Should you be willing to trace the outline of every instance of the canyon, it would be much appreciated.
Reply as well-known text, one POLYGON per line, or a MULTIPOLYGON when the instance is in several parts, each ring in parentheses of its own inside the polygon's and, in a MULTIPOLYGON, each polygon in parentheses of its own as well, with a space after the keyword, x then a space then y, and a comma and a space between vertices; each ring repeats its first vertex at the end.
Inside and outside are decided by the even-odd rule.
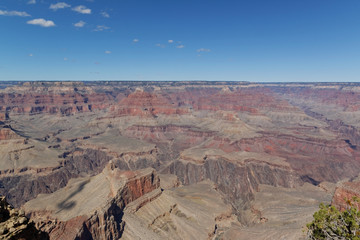
POLYGON ((360 83, 269 83, 193 81, 189 82, 134 81, 72 82, 0 82, 0 193, 12 207, 19 208, 37 231, 50 239, 305 239, 304 228, 321 202, 344 207, 343 196, 360 195, 359 185, 360 161, 360 83))

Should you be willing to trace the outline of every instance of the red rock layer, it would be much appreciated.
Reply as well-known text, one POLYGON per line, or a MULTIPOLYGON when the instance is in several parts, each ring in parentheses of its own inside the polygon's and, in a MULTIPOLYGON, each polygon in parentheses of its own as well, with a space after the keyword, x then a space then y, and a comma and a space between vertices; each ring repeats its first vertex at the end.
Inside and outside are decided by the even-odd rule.
POLYGON ((5 140, 16 139, 20 139, 22 138, 11 129, 6 127, 5 129, 5 127, 0 129, 0 140, 5 140))
MULTIPOLYGON (((235 85, 226 89, 210 87, 186 87, 183 89, 163 89, 159 91, 155 91, 150 88, 143 91, 133 90, 119 84, 122 87, 107 91, 101 90, 100 86, 84 88, 80 91, 76 89, 76 84, 63 86, 58 84, 54 88, 49 87, 51 83, 46 83, 42 88, 34 84, 23 84, 20 92, 4 93, 0 93, 0 112, 11 111, 18 113, 57 113, 68 114, 96 109, 104 109, 112 106, 110 111, 117 116, 131 115, 146 116, 155 116, 159 114, 185 114, 192 110, 208 110, 215 111, 219 110, 236 111, 244 111, 254 114, 258 114, 262 110, 285 111, 292 111, 297 109, 287 102, 278 98, 274 92, 293 95, 295 97, 310 99, 326 104, 333 104, 344 107, 346 111, 355 111, 360 110, 360 93, 348 90, 328 89, 323 89, 307 87, 259 87, 239 88, 235 85), (61 86, 65 89, 61 91, 61 86)), ((4 118, 0 116, 0 120, 4 118)))
POLYGON ((139 116, 146 117, 155 116, 159 114, 164 114, 168 115, 175 114, 179 115, 184 114, 188 112, 188 110, 184 108, 180 108, 171 101, 171 99, 167 98, 165 94, 162 94, 139 91, 136 91, 119 101, 119 103, 111 108, 110 110, 114 115, 119 116, 139 116))
POLYGON ((67 115, 78 112, 88 112, 97 109, 104 109, 108 107, 112 99, 107 94, 82 94, 74 92, 62 93, 53 93, 44 91, 39 93, 31 92, 22 94, 20 93, 4 93, 0 94, 0 111, 3 115, 5 112, 26 113, 48 113, 52 114, 59 113, 67 115))
POLYGON ((8 117, 6 113, 2 112, 2 114, 0 111, 0 121, 4 121, 8 119, 8 117))
POLYGON ((65 222, 52 222, 54 223, 49 222, 47 226, 48 227, 47 232, 51 232, 50 239, 53 240, 74 239, 75 239, 75 237, 83 226, 84 222, 89 218, 85 216, 80 216, 65 222))
POLYGON ((356 198, 360 199, 360 184, 359 180, 354 182, 347 182, 343 183, 339 186, 336 188, 332 201, 332 205, 336 206, 337 208, 341 210, 345 210, 349 208, 349 204, 356 206, 359 210, 360 206, 360 202, 353 201, 353 197, 358 197, 356 198))
POLYGON ((247 89, 234 90, 233 92, 223 92, 221 91, 217 93, 199 98, 197 102, 194 105, 194 109, 201 110, 210 110, 215 111, 219 110, 236 111, 242 111, 249 112, 254 114, 258 113, 259 110, 270 109, 274 111, 286 111, 295 110, 296 108, 290 105, 285 101, 278 99, 276 99, 270 90, 261 88, 251 88, 247 89))
POLYGON ((206 88, 195 89, 187 88, 188 89, 175 91, 173 90, 166 90, 154 92, 136 91, 125 97, 121 95, 119 103, 110 108, 110 112, 115 116, 131 116, 156 117, 158 114, 175 115, 189 114, 193 111, 205 110, 210 111, 225 111, 246 112, 254 114, 259 114, 262 110, 285 111, 298 110, 285 101, 277 98, 269 89, 261 88, 235 89, 227 91, 223 91, 222 89, 206 88))
POLYGON ((122 219, 122 212, 127 204, 148 193, 160 187, 160 180, 154 170, 152 173, 144 176, 139 176, 135 172, 134 177, 130 178, 128 182, 123 189, 118 192, 116 197, 104 208, 105 212, 97 212, 86 221, 82 230, 77 235, 82 239, 89 239, 89 235, 93 239, 105 239, 107 240, 118 239, 121 237, 123 230, 125 224, 122 219))

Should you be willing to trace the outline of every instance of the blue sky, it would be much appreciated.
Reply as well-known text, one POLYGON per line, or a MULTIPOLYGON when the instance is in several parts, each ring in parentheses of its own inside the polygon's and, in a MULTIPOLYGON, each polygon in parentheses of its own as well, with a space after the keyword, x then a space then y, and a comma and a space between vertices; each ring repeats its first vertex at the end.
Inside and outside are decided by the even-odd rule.
POLYGON ((360 81, 360 0, 355 0, 210 0, 185 0, 181 1, 167 0, 41 0, 0 0, 0 80, 219 80, 272 82, 279 81, 360 81))

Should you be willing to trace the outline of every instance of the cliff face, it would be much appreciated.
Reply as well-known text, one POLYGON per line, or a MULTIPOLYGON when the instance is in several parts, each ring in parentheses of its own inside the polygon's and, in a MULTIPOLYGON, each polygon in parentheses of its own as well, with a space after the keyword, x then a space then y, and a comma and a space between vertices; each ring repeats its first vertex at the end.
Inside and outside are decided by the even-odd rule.
MULTIPOLYGON (((124 209, 129 203, 158 188, 159 188, 160 184, 159 178, 154 171, 145 175, 139 175, 136 172, 133 177, 131 177, 125 185, 123 189, 119 190, 116 196, 106 207, 108 210, 101 214, 102 215, 97 214, 90 217, 85 223, 86 228, 94 239, 117 239, 121 237, 123 232, 124 224, 121 218, 123 214, 124 209)), ((86 234, 82 233, 80 237, 86 239, 86 234)))
POLYGON ((217 184, 219 190, 224 193, 228 200, 232 202, 234 207, 238 210, 245 209, 250 207, 249 203, 254 199, 254 194, 258 189, 259 184, 268 184, 274 186, 293 187, 301 182, 297 177, 292 175, 292 172, 285 168, 270 166, 263 163, 249 163, 245 165, 237 164, 224 159, 212 159, 210 158, 202 165, 190 163, 185 163, 178 161, 170 165, 166 171, 173 174, 177 175, 184 184, 193 184, 208 179, 217 184))
POLYGON ((64 187, 70 179, 78 177, 82 174, 86 173, 93 175, 101 172, 111 158, 102 152, 89 149, 81 151, 81 155, 72 156, 61 162, 59 167, 40 169, 36 169, 37 174, 34 174, 34 171, 25 169, 21 172, 15 175, 9 174, 5 174, 1 179, 2 187, 0 191, 2 195, 5 195, 14 206, 20 206, 26 202, 34 198, 39 194, 44 193, 50 193, 64 187))
POLYGON ((52 194, 41 195, 37 198, 25 204, 25 211, 30 217, 36 221, 36 225, 41 229, 49 233, 50 239, 118 239, 121 237, 125 223, 122 219, 124 209, 128 204, 147 193, 159 188, 160 184, 159 178, 153 170, 147 169, 135 172, 124 172, 116 168, 113 164, 109 164, 102 173, 84 181, 71 182, 66 186, 64 190, 60 190, 52 194))
POLYGON ((114 106, 111 110, 115 116, 130 116, 153 117, 159 114, 172 115, 179 115, 187 113, 189 111, 185 108, 182 108, 174 102, 172 102, 170 97, 165 93, 153 93, 145 92, 142 90, 136 90, 135 92, 130 94, 125 98, 121 99, 116 106, 114 106))
MULTIPOLYGON (((331 84, 255 84, 234 82, 34 82, 30 83, 8 83, 0 91, 0 192, 16 207, 26 206, 33 219, 55 239, 86 239, 90 237, 111 239, 119 237, 125 228, 122 216, 125 206, 149 193, 158 194, 156 175, 145 177, 139 170, 150 167, 161 173, 176 177, 187 188, 204 181, 214 182, 216 191, 232 206, 232 210, 243 223, 251 223, 241 213, 252 208, 260 187, 264 184, 275 188, 297 188, 308 183, 317 186, 324 181, 335 183, 343 179, 356 177, 360 171, 360 118, 359 99, 360 85, 347 83, 331 84), (104 188, 94 190, 107 201, 91 205, 86 213, 76 210, 90 185, 97 181, 104 188), (105 178, 111 181, 110 170, 105 170, 110 163, 112 167, 122 172, 119 183, 127 173, 127 185, 106 184, 105 178), (48 200, 61 193, 65 196, 76 192, 77 201, 63 199, 56 207, 48 200), (40 200, 46 202, 45 209, 40 208, 40 200), (48 218, 53 220, 45 225, 48 218), (109 231, 102 230, 104 225, 109 231)), ((155 224, 154 231, 173 227, 162 223, 170 219, 175 222, 175 211, 170 204, 163 219, 155 224)))
POLYGON ((53 114, 70 115, 79 112, 89 112, 98 109, 104 109, 108 107, 113 98, 110 94, 102 93, 97 93, 92 89, 79 82, 69 83, 62 82, 50 83, 43 82, 43 83, 32 82, 34 83, 24 83, 21 85, 5 88, 0 94, 0 111, 3 114, 7 113, 28 114, 35 114, 44 113, 53 114))

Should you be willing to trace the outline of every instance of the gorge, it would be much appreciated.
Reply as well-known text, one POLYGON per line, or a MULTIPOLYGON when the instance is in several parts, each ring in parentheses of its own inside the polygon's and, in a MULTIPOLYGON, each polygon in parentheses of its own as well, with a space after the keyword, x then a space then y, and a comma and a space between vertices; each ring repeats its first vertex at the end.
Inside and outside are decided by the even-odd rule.
POLYGON ((40 231, 47 233, 50 239, 299 239, 304 238, 302 229, 311 218, 320 202, 341 204, 341 196, 351 189, 356 189, 360 167, 360 83, 260 83, 238 82, 164 82, 158 81, 110 82, 8 82, 0 83, 0 193, 14 207, 21 209, 40 231))

